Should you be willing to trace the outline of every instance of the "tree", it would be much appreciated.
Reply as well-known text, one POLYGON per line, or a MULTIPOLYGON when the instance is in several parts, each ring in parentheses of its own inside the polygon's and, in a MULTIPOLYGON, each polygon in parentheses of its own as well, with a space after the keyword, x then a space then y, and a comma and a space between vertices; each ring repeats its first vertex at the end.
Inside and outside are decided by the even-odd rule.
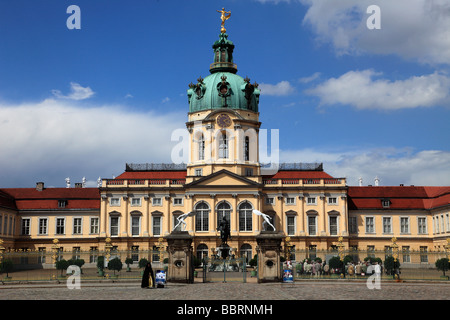
POLYGON ((387 274, 394 275, 396 269, 400 268, 400 262, 397 260, 396 262, 393 256, 387 256, 384 262, 384 267, 386 271, 387 274))
POLYGON ((62 275, 63 270, 67 270, 67 269, 69 266, 69 262, 66 260, 62 259, 57 261, 56 262, 55 266, 57 270, 61 270, 61 277, 62 275))
POLYGON ((127 271, 130 271, 130 264, 133 264, 133 259, 132 259, 128 257, 127 259, 126 257, 125 264, 127 264, 127 271))
POLYGON ((148 262, 149 261, 145 258, 141 258, 138 263, 138 267, 141 268, 145 268, 148 262))
POLYGON ((337 256, 335 256, 330 258, 328 263, 331 269, 342 269, 342 263, 339 257, 337 256))
POLYGON ((117 257, 108 262, 108 269, 114 271, 114 276, 116 271, 120 272, 122 268, 122 264, 121 260, 117 257))
POLYGON ((9 272, 12 272, 13 270, 13 264, 12 260, 8 259, 6 260, 4 260, 0 265, 0 271, 7 274, 6 277, 9 278, 9 272))
POLYGON ((445 276, 445 271, 448 271, 450 269, 450 265, 449 260, 448 258, 440 258, 442 259, 438 259, 435 263, 437 269, 441 271, 443 271, 443 275, 445 276))

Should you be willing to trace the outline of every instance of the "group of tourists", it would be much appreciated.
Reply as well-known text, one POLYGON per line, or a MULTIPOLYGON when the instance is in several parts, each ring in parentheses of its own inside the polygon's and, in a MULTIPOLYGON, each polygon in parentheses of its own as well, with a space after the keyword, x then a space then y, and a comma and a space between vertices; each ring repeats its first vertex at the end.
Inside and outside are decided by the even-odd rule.
MULTIPOLYGON (((343 272, 342 268, 331 268, 329 264, 328 264, 320 258, 314 259, 306 259, 296 264, 295 268, 297 276, 301 276, 320 277, 325 275, 338 274, 342 274, 343 272)), ((383 266, 377 262, 372 263, 369 261, 360 261, 356 263, 352 262, 348 262, 345 266, 345 274, 349 276, 361 276, 370 275, 375 272, 380 273, 382 272, 383 266)))

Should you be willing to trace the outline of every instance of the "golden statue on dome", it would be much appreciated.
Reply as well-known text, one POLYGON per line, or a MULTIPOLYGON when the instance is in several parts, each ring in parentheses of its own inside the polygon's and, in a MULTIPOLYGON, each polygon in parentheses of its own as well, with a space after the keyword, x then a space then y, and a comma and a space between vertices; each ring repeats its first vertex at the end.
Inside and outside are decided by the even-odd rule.
POLYGON ((229 19, 231 15, 231 11, 225 11, 225 10, 223 7, 221 11, 217 10, 216 11, 220 13, 221 13, 221 21, 222 19, 221 26, 221 33, 225 33, 226 31, 225 26, 224 28, 225 21, 229 19))

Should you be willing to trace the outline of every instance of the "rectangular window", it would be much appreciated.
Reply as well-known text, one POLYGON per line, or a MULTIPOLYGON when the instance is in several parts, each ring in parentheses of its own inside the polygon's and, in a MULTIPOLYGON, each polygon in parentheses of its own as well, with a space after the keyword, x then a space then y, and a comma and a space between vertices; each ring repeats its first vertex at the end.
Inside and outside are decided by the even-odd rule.
POLYGON ((427 234, 427 228, 426 217, 418 217, 418 233, 421 234, 427 234))
POLYGON ((328 197, 328 204, 331 205, 337 205, 337 198, 335 197, 328 197))
POLYGON ((118 197, 114 198, 110 198, 110 206, 120 206, 120 198, 116 198, 118 197))
POLYGON ((82 234, 82 218, 74 218, 73 221, 73 234, 82 234))
POLYGON ((316 197, 307 197, 307 205, 316 205, 316 197))
POLYGON ((153 218, 153 235, 160 235, 161 233, 161 217, 155 216, 153 218))
POLYGON ((48 220, 47 218, 39 218, 39 225, 38 234, 41 235, 45 235, 47 234, 48 220))
POLYGON ((408 263, 412 262, 410 260, 410 247, 408 246, 402 246, 402 259, 403 263, 408 263))
POLYGON ((383 198, 382 203, 383 208, 388 208, 390 207, 390 203, 391 203, 389 199, 384 199, 383 198))
POLYGON ((131 206, 141 206, 141 198, 137 197, 133 197, 132 199, 131 197, 131 206))
POLYGON ((202 169, 195 169, 195 176, 202 176, 202 169))
POLYGON ((98 259, 99 252, 98 251, 98 247, 97 247, 93 246, 95 247, 90 247, 89 254, 89 263, 97 263, 98 259))
POLYGON ((367 256, 370 257, 374 258, 375 256, 375 246, 371 245, 367 246, 367 256))
POLYGON ((403 233, 409 233, 409 217, 400 217, 400 232, 403 233))
POLYGON ((46 248, 44 247, 38 247, 38 255, 37 260, 38 264, 42 264, 46 263, 46 248))
POLYGON ((427 246, 420 246, 420 262, 423 263, 428 263, 428 257, 427 250, 427 246))
POLYGON ((99 218, 97 217, 94 217, 90 218, 90 233, 93 234, 98 234, 99 232, 99 218))
POLYGON ((4 216, 0 215, 0 235, 2 232, 2 227, 3 217, 4 216))
POLYGON ((353 234, 356 234, 357 232, 357 217, 349 217, 349 232, 353 234))
POLYGON ((446 217, 446 227, 447 225, 446 230, 448 232, 450 232, 450 224, 449 215, 447 212, 446 217))
POLYGON ((56 231, 55 233, 59 235, 63 235, 65 232, 65 219, 63 218, 56 218, 56 231))
POLYGON ((31 222, 30 218, 22 218, 22 222, 21 233, 23 235, 30 235, 30 222, 31 222))
POLYGON ((152 198, 152 205, 155 206, 161 206, 162 204, 162 198, 156 197, 154 198, 152 198))
POLYGON ((366 217, 366 233, 375 233, 374 218, 375 217, 366 217))
POLYGON ((67 200, 58 200, 58 207, 60 208, 64 208, 66 207, 68 203, 67 200))
POLYGON ((132 246, 131 249, 131 259, 134 261, 132 262, 138 263, 139 259, 139 246, 132 246))
POLYGON ((285 200, 286 205, 295 205, 295 197, 286 197, 285 200))
POLYGON ((295 216, 288 216, 287 219, 287 234, 290 235, 295 235, 295 216))
POLYGON ((140 217, 138 216, 132 216, 131 223, 131 232, 132 236, 139 236, 140 232, 140 217))
POLYGON ((119 232, 119 217, 110 217, 110 235, 113 236, 118 236, 119 232))
POLYGON ((182 206, 183 204, 183 198, 179 197, 181 198, 173 198, 173 205, 176 206, 182 206))
POLYGON ((8 216, 5 215, 4 218, 4 227, 3 231, 5 232, 3 232, 6 236, 7 232, 7 228, 8 216))
POLYGON ((309 235, 316 235, 316 217, 314 216, 308 216, 308 231, 309 235))
POLYGON ((336 216, 330 216, 329 219, 329 221, 330 235, 338 235, 338 217, 336 216))
POLYGON ((253 169, 251 168, 245 168, 245 176, 253 176, 253 169))
POLYGON ((383 217, 383 233, 388 234, 392 233, 391 221, 391 217, 383 217))
POLYGON ((265 204, 270 205, 274 205, 275 201, 275 198, 273 197, 266 197, 265 200, 265 204))
POLYGON ((444 217, 445 216, 441 215, 441 232, 444 233, 445 232, 444 221, 444 217))

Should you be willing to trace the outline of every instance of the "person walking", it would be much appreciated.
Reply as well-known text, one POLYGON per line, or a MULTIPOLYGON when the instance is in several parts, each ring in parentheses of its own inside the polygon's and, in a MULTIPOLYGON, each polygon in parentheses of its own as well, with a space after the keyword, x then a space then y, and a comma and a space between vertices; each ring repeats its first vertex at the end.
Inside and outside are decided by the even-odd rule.
POLYGON ((151 264, 152 263, 148 262, 145 268, 143 275, 141 284, 141 288, 154 288, 155 286, 155 280, 154 275, 151 264))

